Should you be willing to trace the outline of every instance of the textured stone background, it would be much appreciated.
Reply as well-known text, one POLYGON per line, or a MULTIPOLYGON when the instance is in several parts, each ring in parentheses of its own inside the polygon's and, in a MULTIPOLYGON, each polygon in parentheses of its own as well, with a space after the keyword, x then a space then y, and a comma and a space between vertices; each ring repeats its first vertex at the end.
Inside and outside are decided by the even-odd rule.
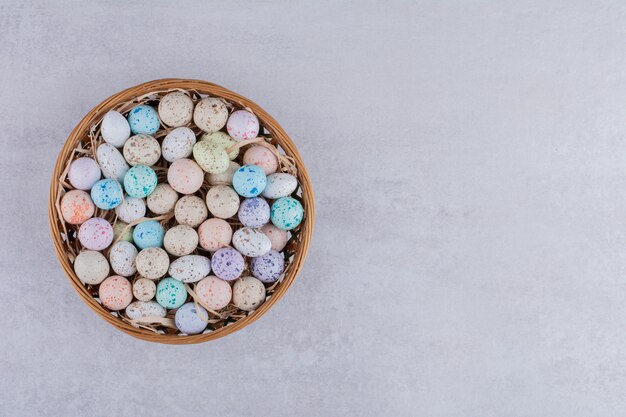
POLYGON ((626 5, 620 1, 378 1, 318 1, 298 5, 288 1, 105 1, 3 1, 0 7, 0 227, 1 245, 0 416, 362 416, 520 417, 525 416, 617 416, 626 413, 626 284, 626 47, 626 5), (214 81, 255 100, 278 119, 296 142, 310 171, 317 196, 318 218, 313 244, 303 272, 285 298, 255 325, 217 342, 187 347, 162 346, 134 340, 101 321, 78 299, 58 265, 49 238, 47 214, 49 179, 57 154, 70 130, 90 108, 115 91, 160 77, 189 77, 214 81))

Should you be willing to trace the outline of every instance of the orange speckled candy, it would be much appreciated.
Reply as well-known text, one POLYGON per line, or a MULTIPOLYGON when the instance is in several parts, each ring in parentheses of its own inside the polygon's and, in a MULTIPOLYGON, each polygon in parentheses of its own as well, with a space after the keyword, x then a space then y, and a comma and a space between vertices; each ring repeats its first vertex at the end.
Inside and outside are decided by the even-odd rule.
POLYGON ((65 221, 71 224, 78 225, 83 223, 92 217, 95 210, 95 206, 90 196, 87 192, 79 190, 70 190, 62 198, 60 203, 62 215, 65 221))
POLYGON ((201 247, 211 252, 217 251, 219 249, 228 245, 231 241, 233 232, 232 233, 232 228, 229 223, 222 219, 212 218, 203 222, 198 229, 199 243, 201 247))
POLYGON ((167 180, 171 187, 176 191, 182 194, 192 194, 199 190, 202 185, 204 178, 204 173, 198 164, 192 160, 183 158, 174 161, 168 169, 167 180))
POLYGON ((195 291, 200 300, 206 304, 211 310, 219 310, 225 307, 230 303, 232 296, 232 289, 228 283, 212 275, 203 279, 196 284, 195 291))
POLYGON ((244 154, 243 161, 244 165, 256 165, 261 167, 266 175, 269 175, 276 172, 278 168, 278 162, 277 158, 273 152, 266 148, 262 146, 253 146, 247 150, 244 154))
POLYGON ((99 291, 99 297, 103 305, 109 309, 115 311, 124 309, 129 305, 133 298, 132 287, 129 281, 125 278, 117 275, 114 275, 107 278, 100 284, 99 291))

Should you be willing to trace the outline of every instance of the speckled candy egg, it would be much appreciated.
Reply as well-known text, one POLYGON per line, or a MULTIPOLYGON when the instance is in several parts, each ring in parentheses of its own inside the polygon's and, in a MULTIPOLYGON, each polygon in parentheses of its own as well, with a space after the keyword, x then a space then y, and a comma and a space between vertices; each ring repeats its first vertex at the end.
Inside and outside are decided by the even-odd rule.
POLYGON ((233 187, 238 194, 244 197, 256 197, 262 193, 266 186, 266 175, 261 167, 254 165, 244 165, 235 172, 233 176, 233 187))
POLYGON ((290 174, 284 173, 275 173, 267 176, 267 183, 262 195, 269 199, 277 199, 283 197, 287 197, 295 191, 298 185, 298 182, 296 177, 290 174))
POLYGON ((169 268, 169 275, 173 278, 185 283, 189 283, 196 282, 209 275, 211 269, 211 265, 210 261, 207 257, 199 255, 187 255, 179 258, 172 262, 169 268))
POLYGON ((232 288, 227 282, 214 276, 208 276, 197 283, 195 287, 195 292, 199 299, 211 309, 214 310, 218 310, 222 309, 228 305, 232 298, 232 288))
POLYGON ((124 200, 115 210, 118 218, 124 222, 129 223, 140 218, 144 217, 146 213, 146 204, 144 199, 126 196, 124 200))
POLYGON ((165 233, 164 227, 157 221, 153 220, 149 220, 137 224, 133 232, 133 242, 141 249, 152 247, 162 247, 165 233))
POLYGON ((161 183, 155 189, 147 198, 147 206, 152 212, 158 215, 165 214, 173 211, 179 196, 178 194, 169 184, 161 183))
POLYGON ((193 156, 198 165, 206 172, 215 174, 222 173, 228 170, 230 160, 225 150, 218 145, 207 141, 200 141, 193 146, 193 156))
POLYGON ((162 154, 164 159, 169 162, 172 162, 178 159, 187 158, 192 154, 193 147, 197 141, 194 133, 189 127, 178 127, 167 134, 163 140, 162 145, 162 154))
POLYGON ((70 224, 78 225, 83 223, 92 217, 95 211, 95 206, 91 198, 87 192, 80 190, 72 190, 65 193, 61 199, 60 206, 63 219, 70 224))
POLYGON ((263 170, 266 175, 269 175, 276 172, 278 168, 278 160, 276 156, 272 151, 267 148, 263 146, 253 146, 247 150, 244 154, 243 160, 243 164, 260 166, 263 170))
POLYGON ((143 318, 153 318, 157 317, 161 318, 165 317, 167 312, 165 308, 164 308, 155 301, 150 301, 146 302, 142 301, 135 301, 130 304, 126 307, 125 312, 128 318, 132 320, 137 320, 143 318))
POLYGON ((227 131, 230 136, 237 140, 253 139, 259 134, 259 122, 256 116, 250 112, 245 110, 237 110, 232 113, 229 118, 227 124, 227 131))
POLYGON ((188 159, 178 159, 171 164, 168 170, 167 176, 168 182, 174 190, 182 194, 192 194, 199 190, 202 185, 204 178, 204 173, 198 164, 192 160, 188 159))
POLYGON ((128 121, 132 134, 144 134, 151 135, 155 133, 159 130, 160 124, 157 112, 154 108, 148 105, 139 105, 131 110, 128 115, 128 121))
POLYGON ((272 249, 280 252, 284 249, 288 242, 289 238, 289 232, 278 228, 272 224, 268 223, 260 228, 260 231, 266 235, 271 241, 272 249))
POLYGON ((232 242, 234 247, 242 254, 249 257, 256 257, 266 255, 271 249, 271 242, 268 237, 258 230, 245 227, 237 230, 233 235, 232 242))
POLYGON ((114 231, 114 240, 120 240, 127 241, 132 243, 132 234, 134 230, 134 225, 127 228, 128 224, 124 222, 118 220, 113 227, 114 231))
POLYGON ((106 142, 117 148, 121 148, 129 137, 131 132, 127 119, 119 112, 112 110, 105 114, 101 124, 101 133, 104 140, 106 142))
POLYGON ((110 210, 115 208, 122 203, 123 193, 122 187, 120 185, 116 180, 110 179, 104 179, 97 182, 96 183, 91 190, 91 198, 96 206, 104 210, 110 210))
POLYGON ((175 318, 175 324, 179 331, 182 333, 190 335, 202 333, 209 323, 207 321, 209 317, 207 312, 203 307, 192 302, 183 305, 176 311, 175 318))
POLYGON ((253 276, 265 283, 271 283, 277 281, 283 272, 284 271, 285 263, 283 255, 277 251, 273 250, 260 257, 251 258, 250 267, 253 276))
POLYGON ((193 114, 193 100, 186 94, 180 91, 176 91, 167 94, 160 100, 158 108, 158 113, 161 120, 164 124, 170 127, 177 127, 186 125, 191 121, 193 114))
POLYGON ((115 179, 122 184, 125 175, 130 168, 120 151, 112 145, 108 143, 105 143, 98 146, 96 153, 96 157, 103 174, 107 178, 115 179))
POLYGON ((99 297, 103 305, 110 310, 116 311, 124 309, 129 305, 133 297, 131 284, 125 277, 114 275, 105 279, 99 286, 99 297))
POLYGON ((270 216, 270 206, 263 198, 256 197, 243 200, 238 211, 238 217, 243 226, 255 228, 261 227, 269 222, 270 216))
POLYGON ((187 298, 187 292, 183 283, 170 277, 167 277, 159 282, 157 286, 156 299, 160 305, 168 309, 174 309, 183 305, 187 298))
POLYGON ((203 222, 198 229, 199 243, 201 247, 211 252, 213 252, 223 247, 226 247, 230 242, 232 238, 232 228, 229 223, 224 220, 217 218, 212 218, 203 222))
POLYGON ((224 219, 230 218, 236 214, 239 208, 240 202, 239 197, 235 191, 230 186, 224 185, 218 185, 210 188, 206 196, 206 204, 209 211, 216 217, 224 219))
MULTIPOLYGON (((221 131, 217 131, 219 132, 206 133, 201 137, 201 141, 205 141, 217 145, 225 150, 236 144, 237 142, 227 134, 221 131)), ((229 159, 233 160, 237 157, 239 153, 239 149, 237 148, 228 153, 229 159)))
POLYGON ((233 161, 229 162, 229 168, 225 172, 217 174, 208 174, 208 181, 210 185, 232 185, 232 181, 234 173, 240 168, 239 164, 233 161))
POLYGON ((105 249, 112 243, 114 234, 113 229, 110 223, 104 219, 96 217, 88 220, 81 225, 79 230, 78 237, 80 242, 85 248, 98 251, 105 249))
POLYGON ((292 230, 300 224, 303 218, 304 211, 300 202, 294 198, 288 197, 283 197, 273 202, 271 209, 271 220, 274 225, 283 230, 292 230))
POLYGON ((259 307, 266 299, 266 290, 262 282, 254 277, 248 276, 237 280, 233 287, 233 304, 240 309, 246 311, 252 311, 259 307))
POLYGON ((194 251, 198 244, 198 234, 192 227, 185 225, 178 225, 171 228, 165 233, 164 240, 164 247, 167 252, 175 256, 181 256, 188 255, 194 251))
POLYGON ((152 247, 141 250, 135 258, 136 267, 140 275, 145 278, 153 280, 159 279, 167 273, 169 266, 169 256, 163 249, 156 247, 152 247))
POLYGON ((176 221, 180 224, 187 225, 193 228, 198 227, 208 216, 208 210, 202 198, 194 195, 188 195, 179 199, 175 206, 174 212, 176 221))
POLYGON ((70 165, 68 172, 68 179, 72 186, 79 190, 90 190, 93 186, 101 177, 101 169, 94 159, 86 157, 82 157, 73 161, 70 165))
POLYGON ((126 160, 131 166, 140 165, 150 166, 155 164, 159 159, 161 155, 161 148, 157 140, 152 136, 144 134, 138 134, 129 138, 124 145, 123 150, 123 155, 126 160))
POLYGON ((78 278, 84 283, 94 285, 100 284, 103 280, 109 276, 110 269, 108 261, 102 253, 91 250, 84 250, 79 253, 74 262, 74 270, 78 278))
POLYGON ((202 130, 206 132, 215 132, 221 130, 226 124, 229 112, 226 104, 222 99, 214 97, 207 97, 198 102, 195 108, 193 118, 195 124, 202 130))
POLYGON ((214 274, 219 278, 228 281, 234 280, 240 276, 244 269, 244 259, 241 253, 232 248, 223 248, 216 251, 211 258, 211 267, 214 274))
POLYGON ((136 165, 128 170, 128 171, 124 177, 124 188, 129 196, 137 198, 143 198, 148 196, 153 192, 157 185, 157 176, 155 172, 152 168, 142 165, 136 165))
POLYGON ((109 256, 111 267, 116 274, 121 276, 128 277, 134 275, 137 271, 135 260, 138 253, 137 248, 131 243, 125 241, 121 241, 114 244, 113 245, 110 250, 109 256))
POLYGON ((133 294, 135 298, 141 301, 148 301, 154 298, 156 291, 156 285, 153 281, 146 278, 139 278, 134 282, 133 287, 133 294))

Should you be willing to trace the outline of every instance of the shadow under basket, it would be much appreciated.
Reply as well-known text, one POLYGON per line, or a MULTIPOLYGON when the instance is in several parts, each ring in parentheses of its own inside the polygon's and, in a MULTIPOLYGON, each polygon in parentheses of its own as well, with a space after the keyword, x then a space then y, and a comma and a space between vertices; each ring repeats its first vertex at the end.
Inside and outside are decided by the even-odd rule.
MULTIPOLYGON (((249 325, 259 318, 283 297, 302 268, 309 247, 315 219, 314 197, 309 177, 303 162, 295 146, 283 128, 263 109, 248 99, 215 84, 198 80, 176 79, 162 79, 141 84, 118 93, 105 100, 90 111, 73 130, 60 152, 52 175, 49 204, 49 223, 56 254, 67 277, 83 301, 104 320, 127 334, 147 341, 170 344, 191 344, 204 342, 226 336, 249 325), (73 261, 82 248, 77 238, 78 226, 66 224, 60 215, 60 199, 64 192, 73 189, 66 179, 69 163, 80 156, 92 156, 97 145, 101 140, 98 127, 107 111, 114 110, 125 113, 135 106, 142 103, 154 104, 161 97, 169 92, 181 90, 187 92, 195 102, 205 96, 220 97, 233 105, 235 109, 247 109, 258 117, 261 127, 259 135, 266 137, 266 143, 274 146, 291 165, 291 170, 297 177, 300 186, 292 196, 300 201, 304 209, 304 218, 301 224, 291 232, 291 237, 284 251, 287 266, 280 280, 269 287, 266 301, 253 312, 236 311, 214 324, 210 324, 205 333, 194 335, 180 335, 176 329, 165 326, 141 326, 131 322, 118 313, 109 311, 97 300, 97 286, 86 285, 78 278, 73 269, 73 261)), ((112 219, 111 213, 96 209, 94 216, 112 219)), ((154 136, 159 138, 172 129, 161 126, 164 131, 154 136)), ((201 192, 205 192, 208 186, 205 174, 205 183, 201 192)), ((108 257, 108 249, 102 252, 108 257)), ((160 174, 159 183, 163 180, 160 174)))

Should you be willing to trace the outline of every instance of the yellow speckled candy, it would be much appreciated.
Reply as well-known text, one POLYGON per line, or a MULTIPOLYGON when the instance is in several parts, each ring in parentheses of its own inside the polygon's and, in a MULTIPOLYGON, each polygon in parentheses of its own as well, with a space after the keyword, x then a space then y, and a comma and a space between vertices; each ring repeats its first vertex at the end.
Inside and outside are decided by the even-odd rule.
POLYGON ((218 174, 227 171, 229 167, 230 160, 224 148, 212 142, 206 141, 200 141, 194 145, 193 152, 194 159, 203 170, 211 174, 218 174))
POLYGON ((132 237, 134 226, 129 227, 126 231, 124 229, 129 225, 126 223, 118 220, 115 224, 113 230, 114 228, 114 241, 118 241, 118 237, 122 241, 127 241, 132 243, 133 240, 132 237))
MULTIPOLYGON (((217 145, 225 149, 229 148, 238 142, 227 134, 221 131, 217 132, 209 133, 205 133, 201 138, 202 141, 206 141, 217 145)), ((228 153, 230 160, 234 160, 239 154, 239 150, 238 148, 228 153)))

